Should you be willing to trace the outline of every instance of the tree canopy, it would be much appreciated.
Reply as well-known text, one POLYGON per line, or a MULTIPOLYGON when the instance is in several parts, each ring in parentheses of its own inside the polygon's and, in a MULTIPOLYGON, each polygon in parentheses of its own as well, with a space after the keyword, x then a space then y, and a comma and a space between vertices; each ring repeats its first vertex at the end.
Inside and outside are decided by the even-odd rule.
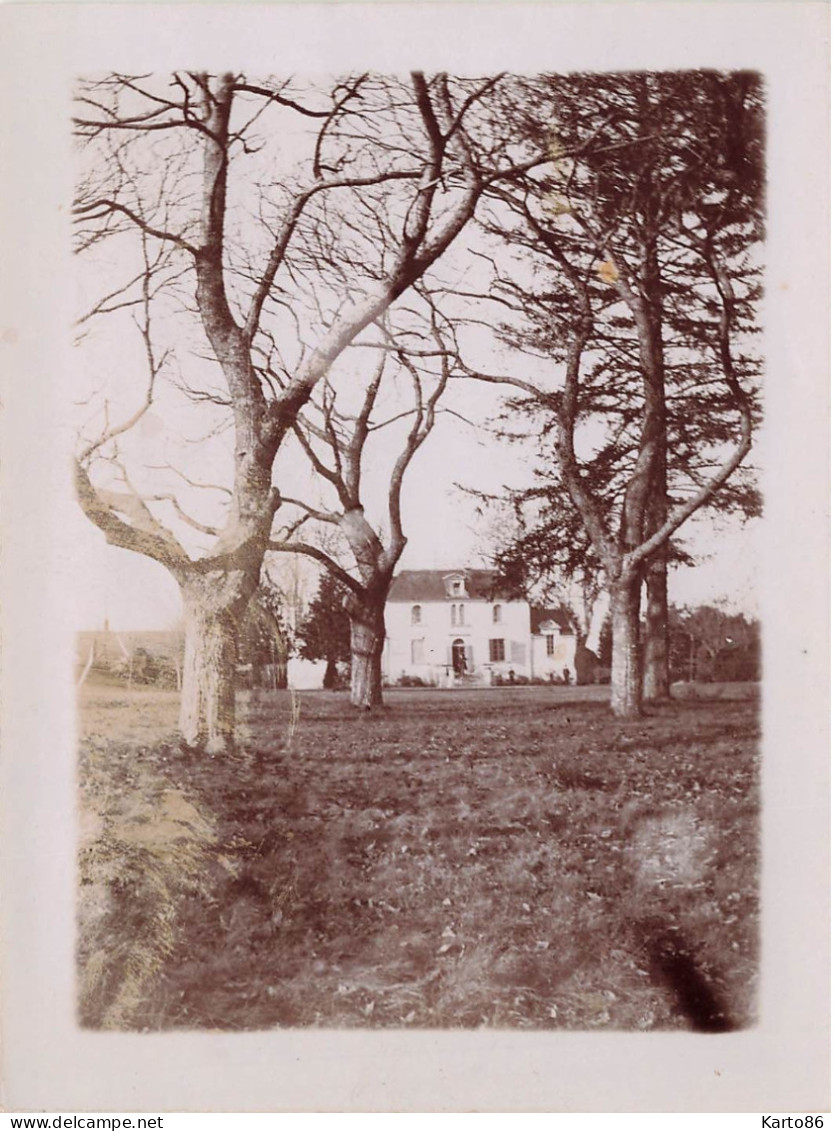
MULTIPOLYGON (((757 506, 753 482, 738 471, 748 454, 758 414, 756 389, 761 365, 753 347, 760 287, 757 257, 763 218, 762 95, 759 77, 746 73, 676 72, 655 74, 549 76, 537 82, 519 84, 513 100, 521 133, 549 147, 552 162, 499 189, 486 228, 495 242, 489 299, 506 312, 499 334, 518 353, 552 363, 553 381, 545 382, 467 369, 473 378, 516 386, 516 405, 540 436, 539 483, 516 497, 516 509, 525 526, 503 557, 511 570, 552 565, 584 577, 603 570, 610 588, 629 602, 628 647, 614 647, 614 702, 619 694, 616 660, 631 656, 620 676, 632 689, 639 675, 638 587, 653 563, 667 558, 669 540, 690 516, 704 506, 737 507, 748 513, 757 506)), ((636 690, 622 697, 623 712, 640 710, 636 690)))
POLYGON ((78 497, 87 515, 113 543, 165 565, 182 588, 187 640, 180 725, 187 744, 223 749, 233 738, 235 639, 259 580, 265 555, 311 518, 337 519, 357 567, 340 578, 363 609, 358 654, 377 652, 384 622, 364 616, 371 589, 376 610, 405 541, 396 487, 437 412, 435 390, 460 377, 513 386, 526 432, 540 436, 539 481, 521 500, 526 526, 524 552, 546 556, 560 542, 558 564, 571 571, 603 572, 621 622, 614 644, 614 707, 638 711, 631 689, 639 663, 638 590, 685 520, 705 505, 754 506, 753 484, 742 472, 757 421, 755 331, 763 209, 762 90, 757 75, 703 71, 522 77, 358 74, 316 81, 181 71, 167 76, 110 75, 80 83, 75 123, 82 166, 74 212, 86 305, 81 315, 91 394, 76 465, 78 497), (368 351, 392 360, 412 377, 411 429, 392 473, 387 548, 365 516, 357 477, 378 385, 368 351), (283 480, 278 455, 295 442, 338 496, 338 515, 297 497, 283 480), (508 362, 506 374, 489 372, 484 327, 508 362), (422 301, 430 312, 419 327, 413 313, 422 301), (465 328, 479 326, 474 350, 465 328))

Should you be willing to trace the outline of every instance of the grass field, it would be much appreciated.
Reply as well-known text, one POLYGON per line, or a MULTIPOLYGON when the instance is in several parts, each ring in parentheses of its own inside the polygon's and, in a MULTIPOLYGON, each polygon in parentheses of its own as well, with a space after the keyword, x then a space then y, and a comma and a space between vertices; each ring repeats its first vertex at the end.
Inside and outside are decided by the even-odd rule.
POLYGON ((242 746, 228 760, 184 756, 174 741, 175 694, 84 686, 81 701, 79 967, 81 1020, 86 1026, 148 1030, 177 1028, 252 1029, 278 1026, 729 1030, 755 1023, 758 885, 758 714, 753 687, 685 688, 682 699, 634 723, 611 718, 601 688, 523 688, 465 692, 391 691, 381 714, 355 715, 340 693, 255 693, 242 697, 242 746))

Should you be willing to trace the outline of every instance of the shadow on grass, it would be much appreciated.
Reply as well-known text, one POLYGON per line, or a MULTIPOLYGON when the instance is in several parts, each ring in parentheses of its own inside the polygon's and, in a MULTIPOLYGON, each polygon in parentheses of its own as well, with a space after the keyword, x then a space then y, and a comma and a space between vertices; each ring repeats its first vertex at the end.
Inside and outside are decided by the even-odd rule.
POLYGON ((738 704, 674 703, 661 718, 624 725, 612 720, 604 703, 570 704, 530 695, 481 694, 476 702, 418 693, 388 715, 360 717, 334 692, 304 694, 300 727, 290 733, 295 708, 287 692, 246 698, 241 745, 232 757, 183 756, 172 738, 173 702, 142 699, 135 711, 97 700, 87 717, 79 771, 89 832, 81 854, 83 912, 79 953, 85 1026, 105 1029, 434 1028, 678 1030, 721 1034, 752 1024, 757 894, 757 792, 754 706, 738 704))
POLYGON ((663 986, 673 997, 683 1016, 688 1020, 691 1030, 703 1033, 719 1033, 735 1031, 743 1027, 731 1019, 727 1006, 713 984, 704 974, 691 952, 686 938, 680 931, 670 929, 661 920, 649 919, 636 924, 636 933, 649 960, 650 972, 655 983, 663 986))

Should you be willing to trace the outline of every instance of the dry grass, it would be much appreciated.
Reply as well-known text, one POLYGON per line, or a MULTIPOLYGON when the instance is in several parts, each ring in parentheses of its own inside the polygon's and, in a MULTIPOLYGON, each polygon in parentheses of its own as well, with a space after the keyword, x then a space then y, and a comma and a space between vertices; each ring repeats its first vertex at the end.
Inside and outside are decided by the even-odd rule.
POLYGON ((685 700, 634 723, 613 721, 594 689, 525 688, 469 693, 394 691, 380 715, 355 715, 338 694, 263 695, 244 704, 244 747, 233 759, 187 759, 172 742, 176 696, 89 688, 83 705, 82 802, 89 833, 82 854, 82 890, 91 890, 81 927, 82 1020, 93 1027, 250 1029, 280 1026, 501 1027, 591 1029, 693 1028, 710 1031, 747 1026, 754 1021, 758 865, 757 710, 754 701, 685 700))

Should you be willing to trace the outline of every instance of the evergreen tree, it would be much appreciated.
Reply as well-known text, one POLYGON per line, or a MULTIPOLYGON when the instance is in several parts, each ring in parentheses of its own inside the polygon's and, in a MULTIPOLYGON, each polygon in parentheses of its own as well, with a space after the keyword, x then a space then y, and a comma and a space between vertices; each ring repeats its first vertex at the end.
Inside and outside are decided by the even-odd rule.
MULTIPOLYGON (((509 377, 524 394, 514 404, 531 415, 542 444, 541 482, 525 497, 532 513, 518 555, 556 553, 552 560, 566 570, 603 570, 611 597, 614 639, 612 703, 619 714, 638 714, 641 708, 642 655, 639 623, 640 589, 648 583, 647 673, 658 675, 659 694, 667 690, 667 565, 671 537, 691 514, 707 505, 755 507, 754 487, 739 469, 749 451, 757 415, 755 392, 760 363, 750 349, 760 288, 754 249, 762 234, 762 98, 759 77, 747 73, 675 72, 666 74, 574 75, 521 85, 514 106, 520 131, 549 144, 553 161, 543 174, 535 171, 499 193, 489 231, 510 253, 495 257, 496 275, 492 296, 514 313, 501 332, 505 341, 523 353, 552 359, 555 377, 550 387, 509 377)), ((469 370, 483 380, 508 380, 469 370)))
POLYGON ((350 618, 345 605, 348 594, 347 588, 326 571, 322 575, 317 594, 311 603, 306 617, 298 629, 299 652, 302 658, 309 660, 326 660, 327 665, 324 678, 324 689, 332 689, 338 684, 337 663, 349 662, 351 653, 351 635, 350 618))

